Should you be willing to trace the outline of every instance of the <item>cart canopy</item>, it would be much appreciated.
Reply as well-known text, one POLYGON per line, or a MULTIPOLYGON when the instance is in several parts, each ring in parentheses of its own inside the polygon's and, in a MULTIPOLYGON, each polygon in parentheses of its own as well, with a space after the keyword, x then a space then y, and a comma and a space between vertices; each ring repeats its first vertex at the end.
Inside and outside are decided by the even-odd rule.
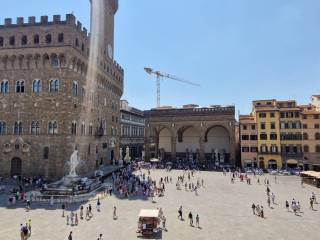
POLYGON ((141 209, 139 215, 139 217, 150 218, 158 218, 159 216, 159 210, 155 209, 157 210, 149 209, 141 209))

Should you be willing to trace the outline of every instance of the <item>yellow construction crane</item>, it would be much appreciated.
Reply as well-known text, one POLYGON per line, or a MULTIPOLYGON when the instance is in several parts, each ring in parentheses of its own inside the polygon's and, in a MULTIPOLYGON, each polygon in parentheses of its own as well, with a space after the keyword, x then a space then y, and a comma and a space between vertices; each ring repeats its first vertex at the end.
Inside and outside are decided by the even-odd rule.
POLYGON ((184 80, 178 78, 178 77, 165 73, 158 71, 153 70, 152 68, 146 67, 144 69, 146 73, 150 74, 151 75, 155 75, 157 79, 156 78, 157 90, 157 106, 159 109, 160 105, 160 80, 161 78, 165 78, 181 82, 189 84, 195 86, 200 86, 199 84, 184 80))

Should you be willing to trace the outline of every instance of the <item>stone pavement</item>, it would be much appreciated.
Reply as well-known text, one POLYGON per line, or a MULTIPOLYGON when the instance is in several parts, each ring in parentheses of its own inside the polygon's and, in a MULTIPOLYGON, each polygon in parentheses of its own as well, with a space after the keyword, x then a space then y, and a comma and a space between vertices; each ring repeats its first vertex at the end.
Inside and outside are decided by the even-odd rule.
POLYGON ((27 213, 24 208, 7 209, 2 201, 0 205, 0 239, 13 240, 19 239, 19 225, 26 222, 31 217, 33 225, 31 240, 63 240, 67 238, 69 231, 73 231, 74 240, 96 240, 101 232, 104 236, 104 239, 127 240, 137 239, 136 231, 139 211, 143 208, 153 208, 162 207, 167 220, 167 232, 162 232, 158 239, 178 240, 197 239, 233 239, 240 240, 263 239, 286 240, 304 239, 313 240, 319 239, 320 215, 320 204, 315 205, 316 212, 309 209, 309 196, 313 190, 320 201, 320 190, 308 185, 300 186, 300 177, 292 176, 286 176, 278 177, 278 183, 274 184, 274 176, 265 175, 270 179, 271 191, 276 194, 276 204, 272 210, 267 206, 266 187, 263 183, 264 177, 260 177, 261 185, 257 185, 256 178, 252 178, 252 185, 241 183, 237 180, 235 184, 231 184, 229 174, 225 177, 222 173, 212 172, 201 172, 196 174, 192 181, 195 183, 197 178, 204 179, 205 188, 199 190, 199 196, 184 190, 176 190, 175 184, 177 177, 183 171, 173 171, 169 173, 162 170, 155 170, 150 174, 156 179, 166 176, 172 176, 174 182, 166 186, 165 197, 155 199, 156 203, 138 198, 134 199, 120 199, 114 196, 102 200, 101 213, 95 210, 95 202, 91 203, 94 208, 94 217, 89 221, 82 220, 77 227, 66 226, 66 219, 61 217, 61 210, 56 208, 44 208, 40 205, 27 213), (303 214, 296 216, 291 212, 287 212, 285 208, 285 200, 291 202, 292 197, 301 202, 303 214), (252 202, 263 205, 266 219, 262 219, 252 214, 251 206, 252 202), (190 227, 187 215, 191 210, 194 216, 199 213, 201 229, 190 227), (177 220, 177 210, 182 204, 185 221, 177 220), (118 220, 114 221, 112 218, 113 206, 117 206, 118 220))

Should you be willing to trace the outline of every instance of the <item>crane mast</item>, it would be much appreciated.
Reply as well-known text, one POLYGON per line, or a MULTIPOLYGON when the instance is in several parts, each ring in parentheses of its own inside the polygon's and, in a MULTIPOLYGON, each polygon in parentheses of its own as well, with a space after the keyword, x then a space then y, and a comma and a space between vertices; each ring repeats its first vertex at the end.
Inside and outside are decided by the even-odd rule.
POLYGON ((161 71, 156 71, 151 68, 147 67, 144 68, 144 69, 146 73, 150 74, 151 75, 155 75, 156 77, 157 96, 157 107, 158 109, 161 105, 160 104, 160 91, 161 87, 160 86, 160 82, 161 78, 165 78, 177 81, 188 84, 195 86, 200 86, 199 84, 184 80, 180 79, 179 78, 169 74, 160 72, 161 71))

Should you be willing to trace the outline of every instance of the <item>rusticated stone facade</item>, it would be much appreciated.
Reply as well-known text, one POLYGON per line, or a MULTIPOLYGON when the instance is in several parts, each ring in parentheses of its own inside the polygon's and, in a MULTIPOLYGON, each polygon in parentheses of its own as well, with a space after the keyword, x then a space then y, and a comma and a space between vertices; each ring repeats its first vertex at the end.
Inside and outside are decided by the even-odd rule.
POLYGON ((154 157, 158 157, 162 160, 173 161, 179 160, 184 161, 203 162, 212 163, 218 165, 231 164, 235 164, 235 110, 233 106, 224 107, 220 106, 216 106, 200 108, 196 105, 187 105, 182 108, 159 108, 145 111, 146 131, 145 136, 146 158, 147 160, 154 157))
MULTIPOLYGON (((0 26, 0 176, 24 175, 41 176, 52 179, 57 179, 64 175, 66 163, 75 148, 80 149, 80 156, 83 163, 79 171, 83 173, 93 170, 101 164, 108 164, 115 158, 119 158, 119 136, 120 98, 123 92, 123 70, 113 59, 114 14, 117 12, 118 0, 104 0, 104 9, 103 14, 105 30, 100 38, 97 59, 98 64, 94 68, 94 75, 88 75, 91 37, 71 13, 63 21, 59 15, 53 16, 53 21, 49 21, 47 16, 42 16, 40 22, 36 22, 35 17, 29 17, 27 24, 19 17, 14 25, 11 19, 5 19, 5 24, 0 26), (88 85, 88 76, 94 76, 94 85, 88 85), (91 117, 84 116, 83 111, 91 117)), ((95 23, 91 21, 91 30, 95 23)))

